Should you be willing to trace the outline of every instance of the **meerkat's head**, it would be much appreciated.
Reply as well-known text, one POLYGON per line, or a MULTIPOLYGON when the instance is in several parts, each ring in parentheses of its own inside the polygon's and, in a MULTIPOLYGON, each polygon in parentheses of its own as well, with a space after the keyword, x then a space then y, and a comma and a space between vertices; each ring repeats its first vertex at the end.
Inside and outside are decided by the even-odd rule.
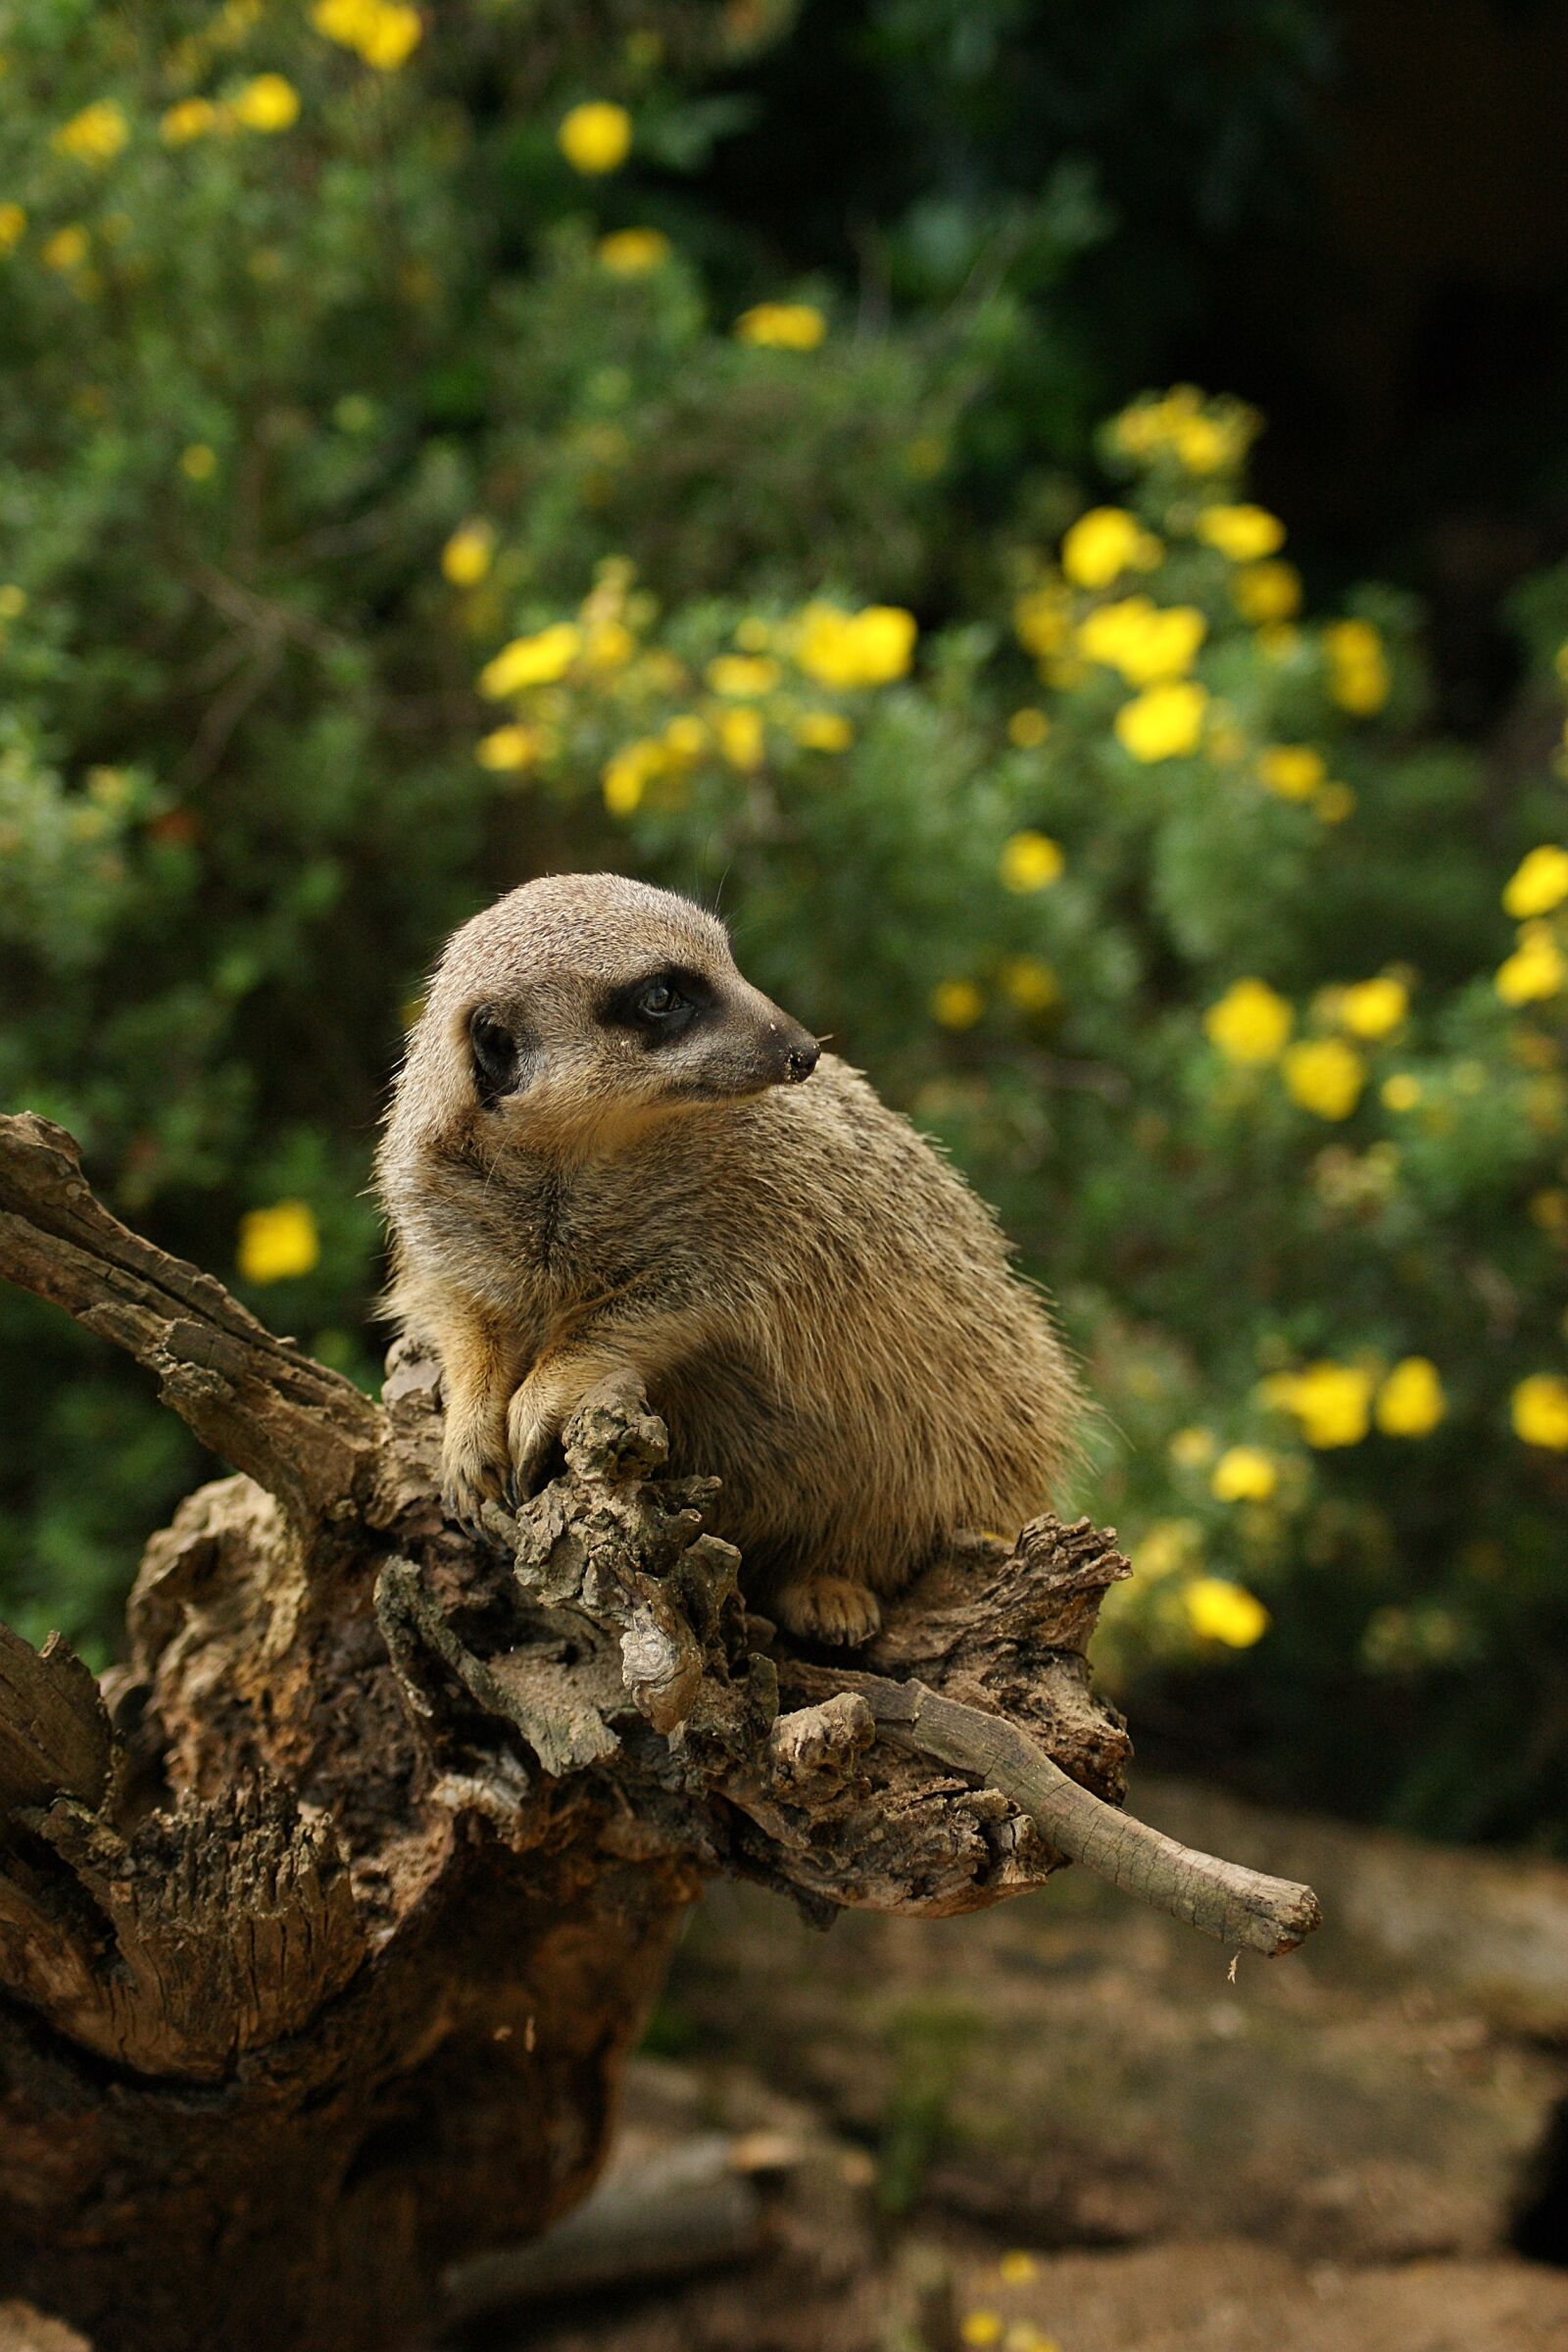
POLYGON ((724 926, 699 906, 672 894, 612 874, 570 874, 538 879, 509 894, 465 925, 447 945, 411 1049, 408 1078, 419 1067, 434 1084, 446 1114, 471 1121, 475 1140, 535 1150, 611 1150, 664 1119, 807 1079, 819 1059, 816 1040, 740 975, 724 926))

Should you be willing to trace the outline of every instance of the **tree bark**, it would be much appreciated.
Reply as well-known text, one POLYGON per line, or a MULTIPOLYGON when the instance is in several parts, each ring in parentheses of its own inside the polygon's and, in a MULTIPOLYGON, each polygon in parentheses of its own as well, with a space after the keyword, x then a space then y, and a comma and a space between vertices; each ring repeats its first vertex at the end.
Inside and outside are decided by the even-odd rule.
POLYGON ((890 1608, 885 1632, 853 1670, 790 1653, 743 1600, 736 1553, 702 1527, 712 1482, 664 1476, 664 1431, 641 1399, 580 1415, 567 1431, 565 1475, 475 1542, 440 1518, 436 1368, 395 1349, 379 1407, 259 1324, 214 1281, 127 1232, 92 1198, 69 1136, 31 1116, 0 1120, 0 1270, 127 1349, 159 1377, 163 1397, 243 1474, 198 1490, 149 1545, 127 1614, 127 1662, 98 1685, 58 1640, 38 1652, 0 1628, 0 2295, 22 2296, 84 2331, 103 2352, 192 2352, 261 2339, 308 2352, 396 2347, 441 2321, 452 2278, 545 2230, 586 2195, 604 2156, 620 2067, 657 1996, 682 1911, 715 1873, 774 1885, 825 1924, 842 1905, 951 1915, 1041 1883, 1072 1853, 1230 1940, 1285 1950, 1316 1923, 1309 1892, 1192 1855, 1118 1816, 1129 1747, 1121 1720, 1091 1693, 1084 1652, 1104 1589, 1128 1572, 1109 1535, 1043 1519, 1009 1545, 975 1538, 890 1608))

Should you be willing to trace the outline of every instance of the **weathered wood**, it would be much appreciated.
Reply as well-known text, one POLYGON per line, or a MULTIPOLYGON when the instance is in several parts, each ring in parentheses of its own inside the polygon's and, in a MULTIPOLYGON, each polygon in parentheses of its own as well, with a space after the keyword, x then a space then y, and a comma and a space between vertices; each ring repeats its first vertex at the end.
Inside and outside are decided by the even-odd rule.
POLYGON ((873 1723, 924 1755, 938 1758, 986 1782, 1021 1806, 1061 1853, 1133 1895, 1152 1902, 1219 1942, 1275 1957, 1294 1949, 1321 1924, 1321 1911, 1311 1889, 1199 1853, 1102 1802, 1062 1772, 1036 1740, 1003 1717, 941 1696, 916 1680, 901 1684, 866 1675, 855 1681, 873 1723))
POLYGON ((755 2182, 736 2160, 735 2144, 726 2133, 707 2133, 694 2138, 633 2172, 602 2181, 583 2205, 541 2240, 498 2251, 453 2267, 445 2281, 444 2315, 451 2324, 505 2306, 614 2290, 692 2273, 743 2259, 758 2249, 762 2233, 762 2201, 755 2182))
MULTIPOLYGON (((1105 1586, 1128 1571, 1105 1534, 1042 1520, 1013 1545, 978 1540, 899 1600, 859 1671, 792 1655, 745 1603, 736 1552, 704 1530, 713 1482, 666 1476, 664 1429, 638 1396, 579 1415, 565 1432, 565 1473, 514 1516, 492 1505, 478 1542, 443 1523, 435 1496, 440 1426, 434 1366, 395 1350, 380 1408, 262 1328, 212 1280, 131 1235, 91 1199, 69 1136, 26 1117, 0 1121, 0 1267, 134 1354, 196 1432, 248 1474, 199 1490, 147 1548, 108 1714, 69 1651, 0 1642, 0 2285, 85 2330, 101 2352, 184 2352, 252 2340, 383 2352, 440 2318, 444 2276, 536 2235, 587 2194, 604 2154, 622 2062, 658 1990, 680 1916, 708 1877, 728 1872, 786 1889, 815 1919, 851 1905, 940 1916, 971 1910, 1049 1878, 1070 1842, 1054 1772, 1109 1824, 1077 1845, 1116 1853, 1127 1739, 1090 1688, 1084 1650, 1105 1586)), ((1163 1888, 1146 1872, 1151 1898, 1182 1902, 1191 1858, 1163 1888)))
POLYGON ((122 1225, 97 1201, 81 1172, 78 1147, 66 1131, 30 1113, 0 1118, 0 1267, 8 1280, 61 1305, 87 1329, 126 1349, 159 1377, 162 1395, 210 1447, 306 1514, 350 1508, 377 1449, 380 1417, 350 1383, 272 1335, 213 1278, 164 1252, 122 1225))

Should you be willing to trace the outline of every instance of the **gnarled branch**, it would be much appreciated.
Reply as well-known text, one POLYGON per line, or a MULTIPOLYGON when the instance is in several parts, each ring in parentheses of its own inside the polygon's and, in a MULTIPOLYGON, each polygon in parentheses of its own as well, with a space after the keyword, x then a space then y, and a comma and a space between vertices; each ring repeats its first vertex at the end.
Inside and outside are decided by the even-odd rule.
POLYGON ((761 1878, 824 1921, 848 1905, 944 1915, 1039 1884, 1070 1857, 1231 1942, 1284 1951, 1315 1923, 1310 1893, 1177 1847, 1122 1815, 1126 1730, 1091 1690, 1085 1651, 1104 1590, 1129 1572, 1106 1533, 1042 1519, 1011 1544, 975 1538, 890 1605, 883 1633, 853 1668, 793 1653, 746 1604, 735 1550, 704 1530, 712 1482, 666 1475, 662 1425, 637 1404, 581 1413, 566 1431, 564 1475, 476 1542, 442 1523, 435 1493, 440 1435, 435 1366, 395 1349, 380 1407, 264 1329, 215 1282, 129 1233, 91 1198, 69 1136, 27 1117, 0 1121, 0 1269, 133 1352, 199 1435, 248 1474, 200 1490, 148 1546, 108 1708, 69 1651, 0 1639, 0 2278, 116 2352, 183 2352, 218 2335, 368 2352, 439 2318, 443 2277, 536 2234, 585 2195, 603 2156, 621 2061, 655 1996, 681 1911, 715 1873, 761 1878))

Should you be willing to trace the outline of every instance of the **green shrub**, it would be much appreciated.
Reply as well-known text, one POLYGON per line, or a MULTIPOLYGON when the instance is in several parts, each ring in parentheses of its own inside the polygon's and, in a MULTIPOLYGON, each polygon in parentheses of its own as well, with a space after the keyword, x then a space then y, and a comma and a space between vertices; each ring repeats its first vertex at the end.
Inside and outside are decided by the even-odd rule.
MULTIPOLYGON (((401 1017, 442 934, 492 891, 551 865, 623 864, 724 905, 746 967, 949 1144, 1054 1290, 1104 1411, 1082 1505, 1119 1520, 1142 1572, 1108 1612, 1104 1656, 1144 1709, 1201 1711, 1274 1785, 1452 1832, 1568 1834, 1568 1745, 1555 1677, 1568 1609, 1558 1532, 1568 1489, 1563 834, 1550 664, 1568 626, 1568 586, 1549 574, 1518 602, 1537 670, 1538 764, 1502 789, 1472 753, 1427 736, 1417 614, 1387 590, 1308 621, 1273 518, 1245 501, 1250 413, 1182 388, 1123 410, 1099 453, 1124 503, 1096 505, 1073 484, 1096 372, 1054 287, 1105 226, 1093 184, 1054 176, 996 270, 971 267, 999 216, 906 218, 891 245, 893 301, 856 306, 828 272, 792 284, 759 239, 704 208, 710 155, 782 12, 670 7, 590 27, 576 8, 458 7, 422 18, 394 0, 110 11, 22 0, 8 12, 0 202, 7 401, 0 405, 0 1095, 71 1124, 120 1210, 233 1280, 270 1319, 368 1382, 378 1236, 363 1184, 401 1017)), ((4 1297, 2 1594, 13 1621, 106 1642, 138 1544, 200 1466, 141 1385, 55 1316, 4 1297)), ((899 75, 967 12, 870 9, 899 75)), ((1202 82, 1204 121, 1238 120, 1222 78, 1202 82)))

